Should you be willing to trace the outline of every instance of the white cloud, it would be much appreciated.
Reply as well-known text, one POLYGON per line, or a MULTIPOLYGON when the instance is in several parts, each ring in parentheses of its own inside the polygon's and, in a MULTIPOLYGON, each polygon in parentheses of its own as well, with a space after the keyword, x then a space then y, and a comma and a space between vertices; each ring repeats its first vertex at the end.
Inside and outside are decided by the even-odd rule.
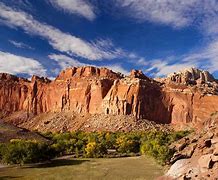
POLYGON ((137 64, 137 65, 142 66, 147 66, 148 65, 148 61, 145 60, 145 58, 139 58, 137 62, 136 60, 137 64))
POLYGON ((116 72, 119 72, 125 75, 129 74, 130 73, 126 70, 119 64, 106 65, 98 66, 92 64, 82 63, 77 60, 75 60, 75 59, 65 55, 59 54, 50 54, 48 57, 52 60, 56 61, 60 67, 60 68, 54 70, 56 75, 57 74, 61 71, 59 70, 66 69, 68 67, 72 67, 85 66, 89 66, 104 67, 108 68, 116 72))
POLYGON ((215 41, 209 42, 209 44, 203 48, 199 49, 194 52, 178 57, 176 58, 180 60, 175 61, 175 59, 171 58, 166 58, 163 60, 150 60, 149 63, 149 69, 147 69, 147 72, 150 72, 155 71, 154 76, 161 76, 178 71, 182 69, 193 67, 201 68, 207 70, 212 73, 213 73, 218 70, 218 39, 213 40, 215 41))
POLYGON ((151 68, 147 69, 146 72, 150 72, 155 69, 156 73, 151 73, 156 77, 165 76, 171 73, 180 71, 180 70, 192 67, 195 67, 196 65, 196 64, 189 62, 191 63, 177 63, 171 64, 166 60, 154 60, 150 65, 151 68))
POLYGON ((215 39, 215 40, 209 43, 206 47, 195 52, 187 55, 186 56, 183 60, 185 62, 192 62, 199 65, 200 67, 200 65, 204 68, 211 72, 212 73, 216 71, 218 71, 218 39, 215 39))
POLYGON ((94 7, 89 3, 83 0, 50 0, 51 4, 56 7, 61 9, 71 14, 76 14, 80 16, 82 16, 91 21, 95 19, 96 17, 94 10, 94 7))
POLYGON ((67 69, 65 68, 70 67, 85 66, 89 64, 81 63, 78 61, 72 58, 65 55, 59 54, 50 54, 48 57, 52 60, 56 61, 61 68, 62 69, 67 69))
POLYGON ((112 64, 114 65, 109 65, 103 66, 114 71, 115 72, 121 73, 125 75, 127 75, 131 73, 129 72, 123 68, 120 64, 112 64))
POLYGON ((126 53, 126 57, 128 58, 128 62, 135 65, 136 66, 140 68, 144 67, 145 66, 149 65, 149 61, 145 59, 145 58, 138 55, 136 53, 130 52, 131 53, 126 53))
POLYGON ((178 28, 194 24, 192 23, 197 23, 197 25, 202 24, 207 24, 214 16, 215 18, 218 8, 218 2, 215 0, 159 0, 116 0, 118 5, 127 12, 130 16, 142 21, 147 21, 164 24, 172 26, 178 28))
POLYGON ((149 21, 153 23, 168 25, 174 28, 181 28, 185 27, 190 26, 194 27, 200 31, 205 39, 204 43, 204 48, 198 48, 198 49, 175 58, 171 59, 167 57, 160 60, 153 60, 145 61, 144 59, 136 61, 140 64, 150 67, 147 71, 151 73, 156 72, 154 75, 157 76, 162 76, 185 68, 194 67, 199 67, 208 70, 212 72, 218 71, 218 4, 218 0, 189 0, 187 1, 183 0, 179 1, 175 0, 116 0, 119 7, 131 17, 135 18, 141 21, 149 21))
POLYGON ((112 44, 106 47, 102 46, 102 43, 98 44, 98 42, 88 42, 72 35, 68 33, 65 33, 56 28, 36 20, 30 15, 22 11, 16 10, 4 5, 5 4, 0 3, 0 22, 4 24, 14 28, 18 27, 23 29, 27 33, 37 35, 43 38, 48 40, 49 44, 55 49, 66 53, 70 55, 79 56, 90 60, 94 60, 111 59, 118 57, 122 54, 121 50, 116 48, 112 44))
POLYGON ((14 74, 18 74, 20 73, 29 75, 33 75, 46 76, 46 71, 44 68, 37 60, 20 56, 15 55, 10 53, 0 51, 0 72, 2 72, 14 74))
POLYGON ((12 40, 10 40, 8 41, 16 47, 19 48, 31 49, 35 49, 30 46, 21 42, 19 42, 12 40))
POLYGON ((117 0, 118 4, 124 8, 130 11, 129 15, 140 20, 144 20, 149 21, 161 23, 174 26, 175 27, 181 27, 185 26, 190 23, 191 18, 188 11, 192 10, 198 0, 181 1, 173 0, 117 0))

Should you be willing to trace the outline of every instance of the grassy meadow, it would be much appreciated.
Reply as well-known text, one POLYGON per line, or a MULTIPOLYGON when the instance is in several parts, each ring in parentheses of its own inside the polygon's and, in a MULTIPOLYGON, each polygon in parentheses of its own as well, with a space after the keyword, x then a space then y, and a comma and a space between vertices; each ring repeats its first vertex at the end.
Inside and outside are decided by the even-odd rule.
POLYGON ((115 158, 91 158, 63 159, 55 160, 48 164, 35 165, 31 166, 12 166, 0 169, 0 179, 4 180, 8 179, 45 180, 57 180, 61 179, 63 180, 67 179, 84 180, 112 180, 116 180, 123 179, 128 180, 141 179, 146 180, 146 179, 150 180, 154 179, 159 176, 163 175, 163 167, 157 164, 152 158, 144 156, 137 157, 115 158))

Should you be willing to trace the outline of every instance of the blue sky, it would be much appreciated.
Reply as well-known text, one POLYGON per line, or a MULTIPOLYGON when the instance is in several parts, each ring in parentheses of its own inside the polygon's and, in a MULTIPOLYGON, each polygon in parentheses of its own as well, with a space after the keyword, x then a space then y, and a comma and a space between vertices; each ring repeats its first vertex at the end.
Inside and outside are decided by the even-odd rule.
POLYGON ((141 69, 147 75, 153 77, 164 76, 170 73, 192 67, 197 67, 209 71, 218 78, 218 0, 212 0, 133 0, 26 0, 0 0, 0 71, 24 76, 28 77, 34 74, 53 78, 63 69, 70 66, 81 66, 86 65, 103 66, 127 74, 132 69, 141 69))

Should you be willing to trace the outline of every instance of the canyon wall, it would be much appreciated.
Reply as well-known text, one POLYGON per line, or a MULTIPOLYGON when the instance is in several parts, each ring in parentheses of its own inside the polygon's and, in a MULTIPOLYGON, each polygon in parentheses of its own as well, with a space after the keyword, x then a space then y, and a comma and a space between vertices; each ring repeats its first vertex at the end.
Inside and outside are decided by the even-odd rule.
POLYGON ((71 111, 82 114, 134 115, 138 119, 146 119, 161 123, 187 123, 191 122, 196 123, 207 119, 210 115, 218 110, 217 82, 209 73, 195 69, 187 70, 183 72, 172 74, 165 78, 154 80, 147 77, 140 71, 133 70, 129 76, 124 77, 121 73, 116 73, 106 68, 86 67, 73 67, 62 71, 55 80, 51 81, 45 78, 41 78, 34 76, 29 80, 4 73, 0 74, 0 109, 3 116, 18 111, 26 112, 27 116, 31 115, 34 116, 46 112, 52 112, 71 111))

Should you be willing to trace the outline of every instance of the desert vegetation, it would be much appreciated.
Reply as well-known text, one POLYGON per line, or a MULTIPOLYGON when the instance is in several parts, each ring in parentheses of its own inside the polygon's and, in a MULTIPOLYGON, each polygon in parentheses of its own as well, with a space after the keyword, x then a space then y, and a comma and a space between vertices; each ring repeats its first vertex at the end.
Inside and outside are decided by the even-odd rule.
POLYGON ((56 156, 55 151, 46 143, 39 142, 35 141, 27 140, 13 139, 8 143, 4 143, 0 144, 0 156, 1 160, 3 163, 12 164, 20 164, 20 165, 28 163, 35 163, 48 160, 56 156))
POLYGON ((77 158, 84 157, 90 158, 111 157, 119 157, 134 156, 143 154, 151 156, 158 160, 160 163, 164 164, 168 162, 174 152, 169 149, 169 145, 173 142, 185 136, 190 132, 186 131, 172 132, 167 132, 152 130, 144 132, 127 132, 129 133, 121 132, 81 132, 51 133, 47 133, 43 135, 49 140, 47 143, 27 140, 18 140, 14 139, 7 143, 0 144, 0 158, 3 163, 12 164, 18 164, 33 163, 45 161, 57 157, 65 155, 72 155, 77 158))

